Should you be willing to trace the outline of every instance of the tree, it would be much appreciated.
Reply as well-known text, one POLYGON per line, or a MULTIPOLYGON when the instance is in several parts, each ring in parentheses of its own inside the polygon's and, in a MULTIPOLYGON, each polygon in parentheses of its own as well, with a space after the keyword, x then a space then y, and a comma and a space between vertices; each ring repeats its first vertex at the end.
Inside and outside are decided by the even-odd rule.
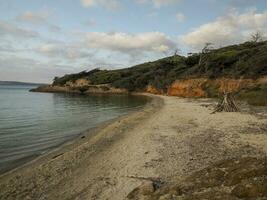
POLYGON ((55 78, 54 76, 53 83, 53 84, 57 84, 57 83, 60 78, 56 76, 55 78))
POLYGON ((206 68, 208 68, 207 63, 209 56, 208 54, 213 50, 213 46, 212 45, 214 44, 210 43, 205 43, 205 45, 202 50, 200 54, 199 61, 198 65, 201 66, 203 62, 204 63, 205 61, 205 67, 204 65, 205 73, 206 73, 208 69, 206 68))
POLYGON ((263 41, 263 37, 261 33, 262 32, 257 31, 256 33, 252 34, 251 35, 251 40, 253 43, 262 42, 263 41))
POLYGON ((206 43, 205 43, 204 47, 203 47, 201 52, 200 55, 199 61, 199 65, 201 65, 203 61, 208 57, 206 56, 208 52, 209 53, 213 48, 212 46, 213 44, 208 42, 206 43))
POLYGON ((212 45, 214 44, 212 43, 208 43, 210 42, 206 43, 205 44, 205 45, 203 49, 202 48, 202 53, 208 53, 213 49, 212 45))
POLYGON ((176 56, 180 54, 181 52, 181 51, 178 47, 176 50, 175 48, 174 56, 176 56))

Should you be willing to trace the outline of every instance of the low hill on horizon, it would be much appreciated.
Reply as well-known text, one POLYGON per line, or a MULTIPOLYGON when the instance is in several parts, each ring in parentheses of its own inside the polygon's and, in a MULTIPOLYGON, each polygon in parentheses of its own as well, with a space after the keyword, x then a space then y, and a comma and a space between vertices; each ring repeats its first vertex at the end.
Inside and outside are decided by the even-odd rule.
POLYGON ((186 57, 177 55, 164 58, 152 62, 148 62, 128 68, 113 70, 103 70, 95 69, 88 72, 84 71, 76 74, 71 74, 55 79, 53 83, 55 85, 63 85, 67 82, 76 80, 80 78, 86 78, 93 84, 112 84, 113 86, 127 89, 131 91, 141 90, 149 84, 160 89, 164 89, 177 79, 200 78, 208 78, 212 79, 221 77, 236 78, 250 78, 254 79, 267 74, 267 42, 251 43, 253 42, 247 42, 239 45, 234 45, 213 50, 205 55, 205 60, 201 63, 199 63, 201 54, 196 54, 186 57))
POLYGON ((55 77, 52 86, 65 86, 70 83, 75 86, 75 82, 82 79, 87 81, 92 85, 100 85, 107 84, 112 87, 124 89, 130 92, 141 92, 145 91, 157 94, 164 94, 176 96, 193 97, 217 97, 218 93, 225 89, 227 82, 227 87, 231 87, 230 90, 238 90, 243 92, 245 96, 252 93, 263 94, 260 98, 266 98, 267 89, 264 78, 259 81, 254 81, 267 75, 267 42, 247 42, 242 44, 229 46, 217 49, 211 49, 208 51, 191 55, 187 57, 176 55, 160 59, 152 62, 148 62, 128 68, 113 70, 104 70, 96 69, 89 71, 85 71, 75 74, 68 74, 62 77, 55 77), (249 88, 249 92, 245 89, 249 88))
POLYGON ((48 84, 40 83, 35 83, 27 82, 13 81, 1 81, 0 79, 0 85, 37 85, 35 86, 42 85, 46 85, 48 84))

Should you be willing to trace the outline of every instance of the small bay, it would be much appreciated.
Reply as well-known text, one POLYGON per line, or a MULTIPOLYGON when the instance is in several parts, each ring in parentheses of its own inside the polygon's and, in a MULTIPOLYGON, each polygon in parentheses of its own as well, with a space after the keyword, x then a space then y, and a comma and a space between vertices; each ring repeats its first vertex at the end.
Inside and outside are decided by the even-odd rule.
POLYGON ((43 154, 67 141, 72 139, 92 128, 95 128, 103 123, 144 107, 147 101, 147 97, 126 95, 79 95, 48 93, 38 93, 28 92, 31 89, 37 86, 35 85, 0 85, 0 173, 3 173, 11 169, 19 166, 38 156, 43 154))

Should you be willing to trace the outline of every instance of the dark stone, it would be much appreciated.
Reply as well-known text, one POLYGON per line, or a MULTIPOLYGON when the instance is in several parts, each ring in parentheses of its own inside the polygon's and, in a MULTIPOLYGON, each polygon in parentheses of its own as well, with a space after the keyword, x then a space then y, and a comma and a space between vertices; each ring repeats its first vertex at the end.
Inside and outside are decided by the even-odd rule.
POLYGON ((192 174, 183 181, 175 183, 163 184, 157 187, 153 186, 154 190, 147 190, 145 186, 141 186, 132 191, 128 196, 128 199, 137 200, 141 199, 152 200, 177 200, 230 200, 242 200, 267 199, 267 157, 263 158, 253 158, 249 157, 245 158, 224 160, 192 174), (145 193, 140 191, 146 191, 145 193))

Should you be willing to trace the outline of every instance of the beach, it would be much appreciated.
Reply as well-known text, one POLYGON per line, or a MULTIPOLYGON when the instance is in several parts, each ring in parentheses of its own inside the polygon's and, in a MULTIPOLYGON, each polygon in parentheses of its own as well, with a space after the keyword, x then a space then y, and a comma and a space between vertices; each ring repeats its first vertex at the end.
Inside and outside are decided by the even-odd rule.
POLYGON ((218 113, 212 114, 214 103, 209 99, 187 99, 175 97, 144 94, 152 98, 151 102, 142 110, 130 114, 94 130, 94 132, 77 139, 71 143, 31 162, 26 165, 0 176, 0 200, 19 199, 65 200, 78 199, 98 199, 117 200, 126 199, 127 195, 137 187, 147 181, 154 180, 160 180, 164 182, 176 182, 183 179, 194 172, 202 169, 219 161, 232 158, 251 157, 263 157, 267 155, 267 135, 266 131, 267 123, 266 117, 242 112, 232 113, 218 113))

